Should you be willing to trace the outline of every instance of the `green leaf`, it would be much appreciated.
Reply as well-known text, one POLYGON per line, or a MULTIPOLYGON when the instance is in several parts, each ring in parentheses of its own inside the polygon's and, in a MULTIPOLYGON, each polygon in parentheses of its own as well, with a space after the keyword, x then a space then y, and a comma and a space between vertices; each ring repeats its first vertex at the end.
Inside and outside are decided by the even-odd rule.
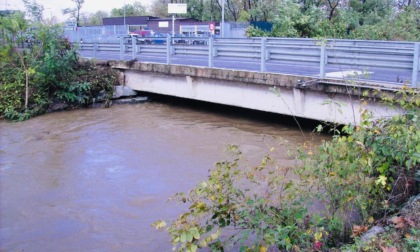
POLYGON ((192 244, 190 250, 191 248, 191 252, 196 252, 198 248, 198 246, 194 244, 192 244))
POLYGON ((192 234, 188 232, 186 235, 186 239, 188 242, 192 242, 193 238, 193 235, 192 234))
POLYGON ((193 237, 197 240, 201 239, 200 238, 200 234, 196 229, 194 233, 193 232, 193 237))
POLYGON ((286 190, 292 187, 293 183, 294 182, 290 181, 288 182, 287 182, 284 189, 286 190))
POLYGON ((180 237, 180 241, 183 243, 185 243, 186 239, 187 241, 187 236, 185 232, 183 232, 180 237))
POLYGON ((207 243, 205 239, 202 240, 201 239, 199 243, 201 248, 203 248, 207 247, 207 243))

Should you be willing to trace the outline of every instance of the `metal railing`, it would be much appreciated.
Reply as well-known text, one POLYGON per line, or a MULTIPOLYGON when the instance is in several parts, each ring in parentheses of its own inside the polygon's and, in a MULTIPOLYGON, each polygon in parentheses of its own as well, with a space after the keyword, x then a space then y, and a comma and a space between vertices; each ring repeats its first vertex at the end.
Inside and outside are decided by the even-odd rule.
POLYGON ((92 51, 95 58, 101 53, 118 52, 121 60, 129 57, 133 59, 146 54, 166 56, 166 64, 171 64, 171 59, 177 56, 208 58, 208 67, 214 67, 214 59, 225 59, 241 61, 259 62, 259 71, 267 73, 267 64, 282 64, 290 66, 313 66, 319 68, 319 78, 326 78, 326 67, 334 67, 352 69, 381 69, 387 71, 401 70, 411 73, 409 78, 412 87, 419 87, 419 58, 420 42, 412 42, 367 41, 357 40, 324 40, 285 38, 254 38, 244 39, 189 37, 182 38, 182 43, 175 43, 180 42, 180 38, 159 38, 159 44, 155 43, 157 38, 148 38, 151 44, 143 44, 135 39, 128 41, 122 39, 117 43, 85 43, 79 44, 79 51, 84 52, 92 51))

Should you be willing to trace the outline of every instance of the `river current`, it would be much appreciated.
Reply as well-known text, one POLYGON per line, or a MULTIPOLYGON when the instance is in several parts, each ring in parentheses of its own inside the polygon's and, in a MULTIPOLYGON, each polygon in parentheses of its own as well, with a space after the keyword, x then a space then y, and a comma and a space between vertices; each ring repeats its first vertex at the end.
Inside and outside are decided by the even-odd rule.
MULTIPOLYGON (((308 128, 303 134, 294 123, 282 122, 285 117, 270 115, 260 116, 261 113, 218 106, 209 106, 198 103, 183 104, 182 102, 167 101, 128 105, 114 105, 107 109, 96 108, 53 113, 37 117, 24 122, 14 123, 0 121, 0 251, 172 251, 169 235, 153 229, 150 224, 159 219, 174 220, 187 206, 167 202, 168 198, 178 192, 186 192, 205 178, 215 162, 225 160, 229 157, 225 151, 227 144, 237 144, 251 162, 258 162, 271 147, 277 146, 279 136, 293 147, 310 139, 318 143, 324 136, 311 136, 308 128)), ((279 150, 280 158, 286 164, 293 165, 293 160, 286 156, 286 150, 279 150)))

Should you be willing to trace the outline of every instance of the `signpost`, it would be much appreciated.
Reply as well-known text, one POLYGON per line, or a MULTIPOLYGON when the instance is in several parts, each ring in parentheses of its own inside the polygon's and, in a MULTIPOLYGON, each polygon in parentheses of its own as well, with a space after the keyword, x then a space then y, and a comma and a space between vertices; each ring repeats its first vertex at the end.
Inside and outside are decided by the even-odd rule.
POLYGON ((214 33, 215 27, 215 23, 214 22, 210 22, 209 25, 209 30, 210 30, 213 35, 214 33))
POLYGON ((169 3, 168 6, 168 14, 172 14, 172 36, 176 35, 175 34, 175 15, 173 14, 186 14, 187 12, 187 4, 173 4, 169 3))

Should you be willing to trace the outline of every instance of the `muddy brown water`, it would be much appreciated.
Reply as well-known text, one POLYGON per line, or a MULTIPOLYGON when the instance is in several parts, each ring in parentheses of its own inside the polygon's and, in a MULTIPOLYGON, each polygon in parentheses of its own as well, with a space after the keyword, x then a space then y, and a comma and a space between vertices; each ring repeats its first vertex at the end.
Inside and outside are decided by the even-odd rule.
MULTIPOLYGON (((282 117, 263 118, 255 117, 255 113, 244 110, 227 111, 226 107, 201 108, 195 102, 191 105, 181 105, 168 102, 151 102, 137 105, 115 105, 108 109, 97 108, 47 114, 24 122, 16 123, 0 122, 0 251, 172 251, 169 237, 166 233, 155 231, 150 224, 159 219, 171 220, 177 217, 186 206, 167 202, 168 198, 177 192, 187 191, 207 176, 208 169, 212 168, 214 163, 229 158, 225 151, 227 144, 238 144, 250 160, 258 160, 273 146, 277 145, 279 135, 293 147, 310 138, 319 143, 326 136, 309 136, 309 128, 303 135, 294 123, 281 123, 282 117)), ((281 151, 280 158, 286 162, 293 162, 281 151)))

